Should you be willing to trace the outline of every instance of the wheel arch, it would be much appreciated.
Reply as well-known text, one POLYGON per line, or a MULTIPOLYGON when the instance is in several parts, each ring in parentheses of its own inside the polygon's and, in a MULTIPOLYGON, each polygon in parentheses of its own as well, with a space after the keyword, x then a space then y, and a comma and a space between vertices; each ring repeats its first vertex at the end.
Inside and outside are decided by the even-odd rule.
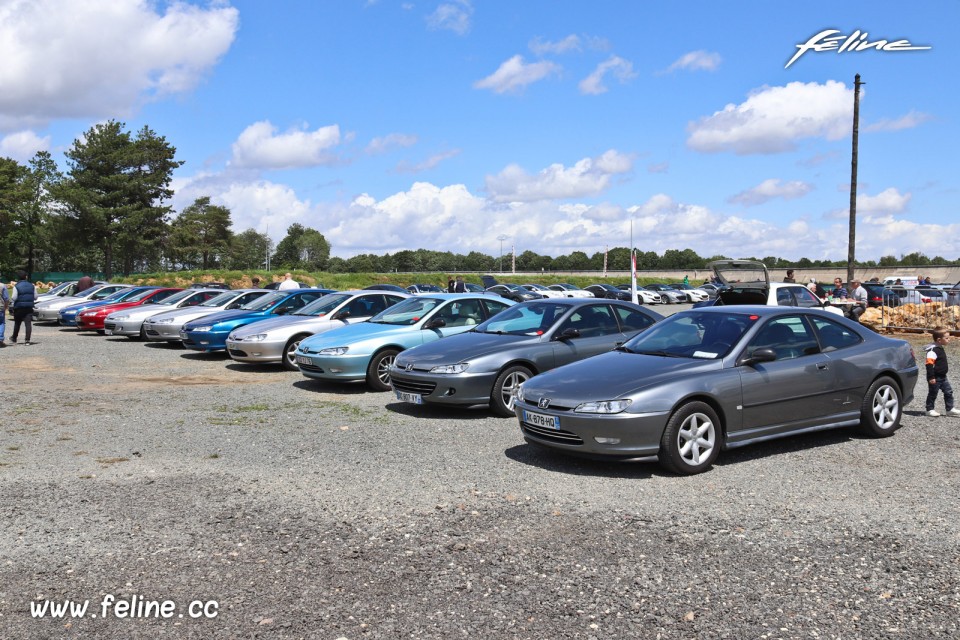
POLYGON ((720 430, 724 440, 723 445, 725 446, 727 437, 728 421, 728 417, 721 403, 714 396, 701 392, 697 392, 686 396, 674 404, 670 411, 671 416, 684 405, 690 402, 702 402, 710 406, 717 415, 720 421, 720 430))

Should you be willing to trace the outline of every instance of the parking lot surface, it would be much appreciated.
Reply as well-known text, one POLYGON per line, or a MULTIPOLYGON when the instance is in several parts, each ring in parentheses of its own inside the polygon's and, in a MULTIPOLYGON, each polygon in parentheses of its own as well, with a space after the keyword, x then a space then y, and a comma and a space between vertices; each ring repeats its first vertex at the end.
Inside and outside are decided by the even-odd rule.
MULTIPOLYGON (((960 638, 960 454, 960 420, 923 416, 923 384, 892 439, 867 439, 847 430, 817 433, 730 451, 707 474, 681 478, 664 473, 655 463, 600 463, 564 457, 525 445, 515 420, 494 417, 490 412, 405 405, 360 386, 322 384, 276 367, 239 365, 222 356, 38 325, 34 345, 0 349, 0 383, 4 390, 0 461, 0 635, 4 638, 768 638, 960 638), (50 605, 90 601, 84 616, 53 616, 50 605), (146 602, 173 602, 170 616, 144 614, 146 602)), ((957 350, 951 344, 952 382, 959 389, 957 350)))

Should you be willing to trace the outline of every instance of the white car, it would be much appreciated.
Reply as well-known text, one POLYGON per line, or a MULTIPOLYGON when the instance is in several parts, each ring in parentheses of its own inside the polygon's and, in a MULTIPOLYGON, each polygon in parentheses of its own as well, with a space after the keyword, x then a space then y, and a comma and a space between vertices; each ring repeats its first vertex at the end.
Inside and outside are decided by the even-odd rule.
POLYGON ((522 287, 539 294, 546 298, 562 298, 571 297, 562 292, 550 289, 542 285, 536 284, 523 284, 522 287))
POLYGON ((593 293, 580 288, 574 285, 565 283, 555 284, 548 287, 550 290, 563 292, 566 297, 595 297, 593 293))
POLYGON ((843 312, 839 307, 830 305, 821 300, 803 284, 795 283, 770 282, 768 271, 762 262, 746 260, 717 260, 708 264, 725 287, 717 298, 704 304, 723 305, 754 305, 791 306, 807 308, 821 308, 828 312, 843 316, 843 312))
POLYGON ((671 283, 670 286, 674 287, 674 288, 685 292, 693 303, 699 302, 710 299, 710 296, 708 292, 702 289, 697 288, 685 283, 671 283))
MULTIPOLYGON (((658 292, 645 289, 641 286, 637 286, 637 290, 638 300, 643 304, 653 305, 654 304, 662 304, 664 301, 658 292)), ((631 285, 627 284, 617 285, 617 288, 628 293, 631 293, 631 285)))
POLYGON ((265 289, 240 289, 222 292, 217 296, 195 306, 175 309, 150 316, 143 323, 143 332, 148 340, 155 341, 180 342, 180 330, 185 323, 213 313, 240 308, 245 305, 272 291, 265 289))
POLYGON ((185 289, 155 303, 148 303, 135 307, 119 310, 108 315, 104 320, 104 333, 108 336, 114 335, 145 339, 144 321, 157 314, 176 309, 195 306, 213 298, 223 293, 223 289, 185 289))

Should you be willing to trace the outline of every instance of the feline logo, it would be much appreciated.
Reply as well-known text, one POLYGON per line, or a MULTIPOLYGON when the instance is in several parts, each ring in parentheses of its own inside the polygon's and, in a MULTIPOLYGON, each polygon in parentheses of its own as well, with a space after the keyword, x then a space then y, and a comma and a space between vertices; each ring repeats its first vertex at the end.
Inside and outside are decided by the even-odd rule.
POLYGON ((785 70, 805 53, 810 50, 818 52, 835 50, 839 53, 858 51, 870 49, 893 52, 904 51, 928 50, 933 48, 929 46, 919 46, 911 44, 908 40, 902 39, 891 41, 882 38, 871 43, 868 39, 868 33, 857 30, 848 36, 842 35, 839 30, 829 29, 820 32, 810 38, 804 43, 795 45, 798 50, 785 66, 785 70))

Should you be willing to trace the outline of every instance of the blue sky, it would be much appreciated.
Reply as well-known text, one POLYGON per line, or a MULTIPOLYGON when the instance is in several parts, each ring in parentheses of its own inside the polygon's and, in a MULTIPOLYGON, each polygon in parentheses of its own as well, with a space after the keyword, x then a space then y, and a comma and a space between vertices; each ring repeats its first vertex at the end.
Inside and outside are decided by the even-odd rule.
POLYGON ((279 241, 293 222, 320 230, 339 257, 422 248, 499 255, 500 246, 554 255, 628 245, 632 223, 634 244, 642 250, 692 249, 701 255, 847 258, 853 75, 862 74, 856 255, 860 260, 915 252, 960 259, 957 83, 959 2, 638 2, 295 0, 172 3, 129 0, 0 0, 0 154, 25 162, 38 150, 49 150, 65 169, 62 153, 93 124, 114 118, 133 131, 146 124, 177 147, 176 212, 204 195, 232 210, 235 232, 253 228, 279 241), (801 44, 828 29, 842 36, 867 33, 866 42, 904 40, 925 50, 806 51, 786 68, 801 44))

